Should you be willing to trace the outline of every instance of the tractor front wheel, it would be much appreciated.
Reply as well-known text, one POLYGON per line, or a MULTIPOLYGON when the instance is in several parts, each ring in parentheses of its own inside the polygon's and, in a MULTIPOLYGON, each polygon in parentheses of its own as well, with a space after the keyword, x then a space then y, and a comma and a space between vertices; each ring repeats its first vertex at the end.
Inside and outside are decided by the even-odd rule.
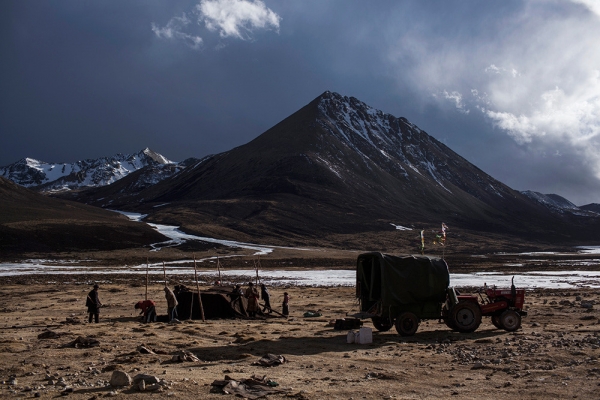
POLYGON ((450 311, 450 316, 454 329, 462 333, 467 333, 475 331, 479 326, 481 322, 481 311, 478 305, 472 302, 467 301, 457 303, 450 311))
POLYGON ((392 328, 393 324, 390 320, 389 318, 381 317, 372 317, 372 322, 374 326, 378 331, 383 332, 389 331, 392 328))
POLYGON ((500 316, 500 321, 502 328, 507 331, 512 332, 518 330, 521 326, 521 316, 516 311, 512 310, 505 310, 500 316))
POLYGON ((402 336, 413 336, 416 332, 418 328, 419 322, 418 317, 414 314, 410 312, 402 312, 396 319, 395 323, 395 327, 398 333, 402 336))

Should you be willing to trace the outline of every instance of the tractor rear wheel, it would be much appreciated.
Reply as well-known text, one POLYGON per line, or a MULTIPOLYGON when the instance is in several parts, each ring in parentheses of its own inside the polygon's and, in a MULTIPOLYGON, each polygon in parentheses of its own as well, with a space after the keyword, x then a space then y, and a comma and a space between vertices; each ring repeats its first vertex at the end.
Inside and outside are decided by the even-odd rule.
POLYGON ((392 328, 393 324, 390 320, 389 318, 381 317, 372 317, 372 322, 374 326, 378 331, 383 332, 389 331, 392 328))
POLYGON ((501 324, 500 315, 492 315, 491 317, 491 321, 494 326, 498 329, 504 329, 504 328, 501 324))
POLYGON ((419 319, 414 313, 410 312, 402 312, 396 319, 395 323, 395 327, 398 333, 402 336, 413 336, 416 332, 418 328, 419 323, 419 319))
POLYGON ((518 330, 521 326, 521 316, 516 311, 512 310, 507 310, 502 313, 500 317, 500 321, 502 328, 507 331, 512 332, 518 330))
POLYGON ((475 331, 479 326, 481 322, 481 311, 478 305, 475 303, 467 301, 463 301, 456 304, 450 311, 450 317, 456 331, 463 333, 467 333, 475 331))

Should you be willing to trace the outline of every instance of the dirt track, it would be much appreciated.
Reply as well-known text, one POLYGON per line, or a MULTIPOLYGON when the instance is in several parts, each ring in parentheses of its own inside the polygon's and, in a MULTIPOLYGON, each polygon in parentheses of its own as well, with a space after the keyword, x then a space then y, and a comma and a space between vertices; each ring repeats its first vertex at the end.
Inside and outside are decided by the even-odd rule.
MULTIPOLYGON (((211 383, 227 376, 236 380, 265 375, 286 392, 268 398, 343 399, 457 398, 478 399, 494 397, 515 398, 600 398, 600 323, 600 290, 550 290, 527 292, 526 303, 529 312, 520 331, 509 333, 495 329, 486 317, 476 333, 456 334, 437 321, 423 321, 415 337, 401 338, 394 330, 384 333, 374 332, 372 345, 346 344, 346 331, 336 331, 327 323, 357 309, 352 288, 289 288, 291 299, 291 319, 185 321, 180 324, 142 324, 137 321, 133 304, 144 297, 144 288, 123 283, 102 284, 99 297, 104 304, 100 324, 66 324, 67 318, 85 319, 85 298, 90 286, 63 283, 52 284, 4 285, 0 291, 0 365, 0 397, 28 397, 55 398, 63 392, 71 398, 86 399, 110 396, 145 399, 149 393, 133 388, 114 388, 108 385, 114 370, 122 370, 133 376, 142 373, 154 375, 164 381, 154 397, 233 399, 233 395, 211 394, 211 383), (283 355, 288 362, 272 368, 251 365, 268 353, 283 355), (83 348, 65 347, 79 336, 99 340, 99 347, 83 348), (200 359, 196 362, 171 362, 179 351, 188 351, 200 359), (306 310, 321 310, 322 317, 303 318, 306 310), (48 330, 58 334, 57 338, 39 339, 48 330), (137 349, 143 344, 156 354, 144 354, 137 349)), ((149 294, 157 301, 159 313, 166 313, 166 303, 160 285, 151 285, 149 294)), ((283 289, 272 289, 273 304, 280 304, 283 289)), ((369 320, 364 326, 373 327, 369 320)))

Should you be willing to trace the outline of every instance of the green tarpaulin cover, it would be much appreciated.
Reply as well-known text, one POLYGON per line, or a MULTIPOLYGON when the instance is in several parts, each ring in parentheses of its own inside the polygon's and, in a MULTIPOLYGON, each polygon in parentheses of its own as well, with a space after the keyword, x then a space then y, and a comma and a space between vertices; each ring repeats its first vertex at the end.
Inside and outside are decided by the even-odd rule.
POLYGON ((449 285, 449 275, 447 263, 441 258, 417 255, 395 256, 374 252, 360 255, 357 260, 357 285, 360 289, 360 296, 365 305, 380 300, 386 305, 392 305, 413 304, 425 302, 444 302, 446 295, 446 290, 449 285))

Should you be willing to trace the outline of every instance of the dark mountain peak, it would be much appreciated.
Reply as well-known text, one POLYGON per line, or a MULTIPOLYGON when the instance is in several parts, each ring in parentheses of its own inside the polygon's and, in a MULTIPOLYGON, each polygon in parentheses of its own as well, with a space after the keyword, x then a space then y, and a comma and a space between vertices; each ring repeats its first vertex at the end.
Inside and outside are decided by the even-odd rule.
POLYGON ((591 205, 578 207, 573 203, 561 196, 556 194, 543 194, 539 192, 531 191, 523 191, 522 193, 530 199, 555 213, 564 214, 568 214, 592 217, 597 217, 600 206, 596 205, 596 208, 592 203, 591 205))
POLYGON ((539 192, 531 191, 523 191, 521 193, 533 200, 549 208, 560 210, 576 210, 579 208, 577 206, 563 197, 556 194, 543 194, 539 192))
POLYGON ((600 204, 596 203, 592 203, 578 207, 581 209, 588 211, 594 212, 598 214, 600 214, 600 204))

